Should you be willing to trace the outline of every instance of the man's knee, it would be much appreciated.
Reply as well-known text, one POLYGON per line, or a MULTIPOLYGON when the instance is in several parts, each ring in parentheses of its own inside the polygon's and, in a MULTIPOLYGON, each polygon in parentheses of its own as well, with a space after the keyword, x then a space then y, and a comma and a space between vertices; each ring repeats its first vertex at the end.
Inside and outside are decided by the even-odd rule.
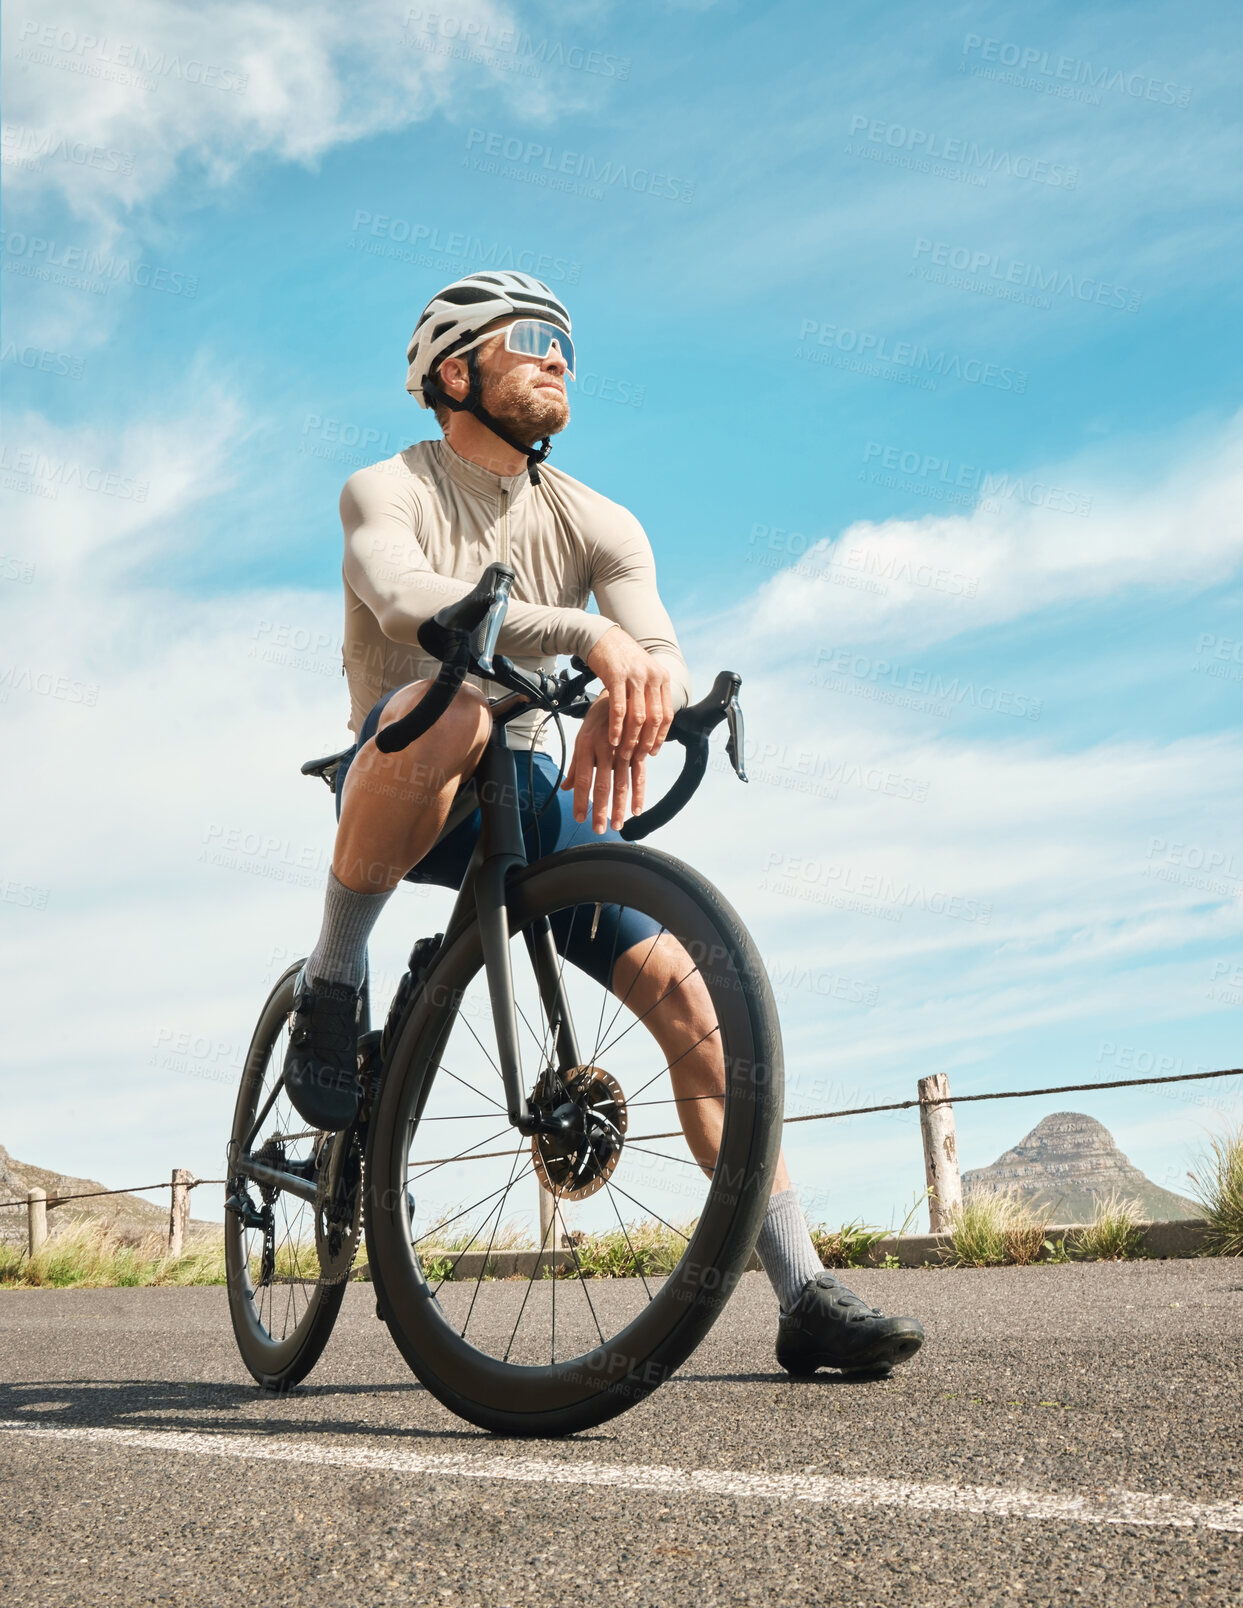
MULTIPOLYGON (((446 764, 455 765, 486 740, 491 718, 487 697, 477 688, 465 682, 427 735, 431 740, 428 746, 434 748, 446 764)), ((382 729, 415 709, 434 683, 429 678, 403 685, 393 693, 379 718, 378 729, 382 729)))

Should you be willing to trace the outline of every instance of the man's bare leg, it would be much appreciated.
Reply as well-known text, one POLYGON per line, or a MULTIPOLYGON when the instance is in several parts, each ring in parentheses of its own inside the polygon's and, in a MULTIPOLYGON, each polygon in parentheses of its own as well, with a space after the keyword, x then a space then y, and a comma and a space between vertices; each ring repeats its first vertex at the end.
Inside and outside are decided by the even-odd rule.
MULTIPOLYGON (((716 1016, 708 990, 694 961, 676 938, 666 932, 653 940, 645 940, 619 955, 614 967, 611 990, 650 1030, 665 1057, 678 1106, 678 1114, 690 1152, 705 1172, 711 1173, 719 1151, 724 1111, 724 1057, 716 1016)), ((773 1189, 775 1194, 791 1187, 783 1155, 779 1156, 773 1189)))
MULTIPOLYGON (((668 1064, 680 1121, 690 1151, 703 1170, 711 1174, 719 1152, 724 1110, 724 1054, 711 997, 698 969, 681 943, 668 933, 632 946, 616 959, 611 989, 649 1028, 668 1064)), ((822 1265, 811 1240, 782 1153, 778 1159, 771 1198, 757 1248, 783 1308, 792 1307, 808 1280, 821 1271, 822 1265)))
MULTIPOLYGON (((346 774, 332 868, 328 875, 320 937, 295 983, 290 1038, 284 1065, 285 1090, 300 1116, 316 1127, 334 1131, 355 1119, 360 1096, 356 1070, 357 1033, 367 940, 396 883, 428 852, 444 825, 459 784, 478 764, 491 730, 487 700, 474 688, 463 687, 439 721, 404 751, 383 755, 371 739, 361 746, 346 774)), ((401 688, 391 697, 378 723, 381 729, 410 711, 430 685, 424 680, 401 688)))
MULTIPOLYGON (((381 753, 373 738, 362 745, 346 773, 331 872, 328 876, 320 938, 307 963, 307 975, 316 981, 357 989, 362 980, 367 940, 393 889, 430 849, 444 825, 459 784, 477 766, 492 727, 485 697, 472 687, 463 687, 441 719, 406 749, 394 754, 381 753)), ((426 679, 397 689, 379 720, 380 730, 407 714, 419 701, 430 684, 426 679)))
MULTIPOLYGON (((917 1353, 924 1337, 922 1326, 912 1318, 885 1318, 824 1270, 812 1242, 783 1158, 779 1157, 774 1185, 756 1247, 781 1307, 776 1353, 779 1364, 797 1377, 827 1366, 860 1373, 882 1373, 917 1353)), ((683 1131, 692 1154, 703 1169, 710 1172, 717 1158, 723 1125, 724 1057, 710 994, 687 950, 668 933, 635 945, 617 958, 611 988, 649 1027, 669 1068, 683 1131)))
MULTIPOLYGON (((473 772, 482 756, 492 726, 486 698, 475 688, 465 684, 436 724, 404 750, 389 755, 378 750, 373 738, 362 745, 347 771, 332 867, 342 885, 360 893, 389 892, 430 849, 443 827, 461 780, 473 772)), ((382 730, 414 708, 431 684, 426 679, 400 688, 387 703, 378 723, 382 730)))

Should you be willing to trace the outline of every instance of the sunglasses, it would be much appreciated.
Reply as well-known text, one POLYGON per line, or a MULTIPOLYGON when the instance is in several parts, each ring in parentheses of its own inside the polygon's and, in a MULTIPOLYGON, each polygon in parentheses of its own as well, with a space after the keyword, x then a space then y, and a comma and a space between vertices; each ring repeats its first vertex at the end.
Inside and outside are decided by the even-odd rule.
POLYGON ((566 378, 574 380, 575 356, 572 338, 557 325, 545 320, 530 318, 518 320, 506 326, 503 331, 493 330, 477 337, 449 354, 456 357, 479 346, 497 334, 504 333, 504 350, 543 361, 555 344, 566 365, 566 378))

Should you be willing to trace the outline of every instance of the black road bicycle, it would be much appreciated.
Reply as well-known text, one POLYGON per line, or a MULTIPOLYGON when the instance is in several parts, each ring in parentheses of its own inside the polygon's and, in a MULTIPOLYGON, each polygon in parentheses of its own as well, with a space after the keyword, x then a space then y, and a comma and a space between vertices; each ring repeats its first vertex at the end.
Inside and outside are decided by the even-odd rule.
MULTIPOLYGON (((683 807, 704 777, 712 728, 729 722, 728 756, 744 781, 738 675, 722 671, 707 698, 677 714, 668 736, 686 748, 682 771, 666 796, 623 827, 624 841, 581 845, 527 863, 521 828, 515 751, 505 745, 504 724, 531 706, 582 718, 593 673, 580 661, 557 676, 528 674, 495 651, 514 572, 493 563, 470 594, 423 624, 418 640, 443 666, 417 708, 377 733, 384 752, 403 749, 443 714, 468 672, 508 689, 492 701, 493 735, 473 776, 458 791, 445 833, 479 808, 482 829, 444 934, 418 940, 380 1031, 365 1016, 358 1048, 363 1100, 358 1121, 336 1135, 309 1131, 284 1094, 283 1069, 297 963, 284 972, 264 1006, 245 1061, 228 1150, 227 1275, 232 1322, 245 1364, 263 1386, 285 1390, 304 1378, 324 1351, 363 1233, 378 1312, 419 1380, 456 1414, 492 1432, 561 1435, 600 1423, 646 1397, 687 1358, 718 1316, 752 1253, 775 1173, 782 1111, 783 1067, 778 1017, 764 966, 738 916, 712 885, 682 861, 636 842, 683 807), (616 908, 648 917, 641 963, 611 989, 564 959, 567 945, 616 908), (638 1268, 638 1277, 593 1278, 582 1261, 586 1226, 638 1268), (515 1210, 530 1216, 542 1204, 539 1252, 513 1256, 515 1210), (664 1244, 662 1272, 650 1271, 655 1242, 664 1244), (527 1276, 484 1277, 517 1265, 527 1276)), ((340 754, 302 766, 332 784, 340 754)))

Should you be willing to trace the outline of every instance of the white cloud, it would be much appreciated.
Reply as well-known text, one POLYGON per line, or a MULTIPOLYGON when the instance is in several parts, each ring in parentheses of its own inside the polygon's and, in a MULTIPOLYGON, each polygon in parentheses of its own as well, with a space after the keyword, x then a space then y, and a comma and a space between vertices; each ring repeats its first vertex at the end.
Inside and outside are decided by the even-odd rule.
POLYGON ((1068 464, 986 471, 978 486, 982 504, 968 515, 857 522, 841 533, 811 539, 796 560, 761 536, 750 550, 775 557, 785 567, 735 614, 734 628, 756 634, 776 651, 793 642, 802 650, 811 631, 823 643, 900 641, 914 647, 1003 623, 1057 604, 1118 599, 1139 588, 1188 593, 1235 574, 1243 557, 1243 424, 1242 413, 1224 424, 1202 426, 1175 463, 1142 476, 1086 453, 1068 464), (1091 503, 1087 517, 1042 507, 1053 488, 1075 498, 1075 506, 1091 503))
MULTIPOLYGON (((6 9, 5 119, 13 131, 49 131, 91 151, 118 154, 120 158, 47 159, 30 169, 11 165, 11 196, 58 191, 75 214, 107 228, 119 224, 122 211, 153 199, 180 174, 201 169, 213 184, 228 180, 247 161, 262 155, 310 164, 339 144, 421 120, 449 102, 465 70, 452 55, 413 44, 407 29, 408 7, 367 0, 345 7, 329 4, 215 3, 199 6, 165 0, 66 0, 52 8, 29 0, 6 9)), ((510 10, 489 0, 462 0, 453 10, 464 26, 501 33, 510 22, 510 10)), ((485 77, 506 85, 515 75, 484 66, 485 77)), ((524 79, 521 93, 536 93, 524 79)))

